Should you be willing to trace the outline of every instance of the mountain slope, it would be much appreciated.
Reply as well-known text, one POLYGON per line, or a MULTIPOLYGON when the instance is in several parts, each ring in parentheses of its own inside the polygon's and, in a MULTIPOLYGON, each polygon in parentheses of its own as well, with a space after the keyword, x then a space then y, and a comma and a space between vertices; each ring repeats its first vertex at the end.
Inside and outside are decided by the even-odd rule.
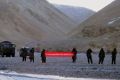
POLYGON ((60 12, 46 1, 44 0, 0 0, 0 39, 1 41, 6 40, 12 41, 18 44, 23 44, 29 41, 38 41, 42 40, 55 39, 61 37, 65 37, 66 33, 67 33, 74 28, 74 22, 73 22, 66 16, 60 12))
POLYGON ((120 24, 119 22, 120 18, 120 13, 119 15, 120 11, 120 8, 119 10, 120 5, 120 1, 117 0, 115 1, 100 11, 91 17, 81 24, 79 26, 76 30, 78 31, 74 31, 75 33, 79 35, 79 33, 81 33, 84 28, 87 27, 91 28, 92 30, 92 27, 97 27, 95 28, 102 27, 106 27, 107 28, 111 26, 111 27, 114 26, 119 26, 120 24))
POLYGON ((120 8, 120 2, 119 0, 115 0, 115 1, 97 13, 91 17, 81 24, 80 24, 78 28, 74 29, 71 33, 73 34, 71 34, 72 36, 72 40, 74 37, 76 41, 74 42, 78 43, 76 42, 80 43, 76 45, 80 45, 80 44, 84 43, 84 45, 97 48, 103 47, 108 48, 118 47, 119 49, 120 45, 120 11, 119 6, 120 8), (82 42, 79 42, 80 41, 82 42))
POLYGON ((55 7, 68 16, 78 24, 84 21, 94 14, 95 12, 89 9, 82 7, 75 7, 63 5, 54 5, 55 7))

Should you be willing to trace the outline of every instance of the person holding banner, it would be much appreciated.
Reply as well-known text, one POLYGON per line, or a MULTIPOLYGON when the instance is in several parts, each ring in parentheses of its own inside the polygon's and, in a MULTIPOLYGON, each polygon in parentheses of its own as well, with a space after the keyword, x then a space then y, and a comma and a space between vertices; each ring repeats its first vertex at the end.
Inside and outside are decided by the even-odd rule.
POLYGON ((45 50, 44 48, 41 53, 41 57, 42 63, 46 63, 46 59, 45 50))
POLYGON ((73 55, 72 58, 72 62, 75 63, 77 58, 77 52, 76 48, 73 48, 72 51, 73 55))

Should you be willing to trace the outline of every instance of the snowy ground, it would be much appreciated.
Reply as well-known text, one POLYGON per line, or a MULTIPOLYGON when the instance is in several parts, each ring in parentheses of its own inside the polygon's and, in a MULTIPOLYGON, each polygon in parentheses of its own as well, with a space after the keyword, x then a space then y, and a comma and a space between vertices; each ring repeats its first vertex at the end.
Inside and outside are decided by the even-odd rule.
POLYGON ((34 63, 30 63, 28 58, 27 62, 22 62, 22 60, 18 55, 14 58, 4 58, 0 57, 0 70, 3 70, 0 72, 0 80, 4 80, 2 79, 1 78, 2 77, 11 78, 8 80, 28 80, 30 78, 36 80, 66 80, 66 79, 70 80, 74 78, 75 78, 79 80, 84 80, 103 79, 120 79, 120 58, 120 54, 118 55, 117 56, 117 64, 115 65, 111 65, 111 55, 107 54, 103 65, 99 65, 98 62, 98 54, 94 54, 93 57, 94 64, 91 65, 87 64, 87 59, 85 54, 82 54, 84 53, 78 55, 78 58, 76 63, 72 63, 72 62, 71 58, 57 58, 53 57, 51 58, 47 58, 47 63, 45 64, 41 63, 40 55, 41 54, 37 53, 35 55, 35 61, 34 63), (50 78, 47 76, 45 75, 57 75, 50 78), (10 71, 13 71, 18 72, 14 74, 10 71), (21 77, 24 78, 26 79, 21 79, 21 77), (28 74, 24 75, 26 74, 24 73, 30 73, 28 74), (73 77, 73 78, 69 78, 69 77, 73 77), (17 75, 17 79, 16 77, 17 75), (32 75, 33 74, 35 75, 32 75), (61 76, 63 77, 60 77, 61 76))
POLYGON ((0 71, 0 80, 114 80, 112 79, 100 79, 86 78, 76 78, 68 77, 70 78, 66 77, 54 76, 49 75, 45 75, 31 74, 24 74, 26 73, 22 74, 14 72, 6 71, 0 71))

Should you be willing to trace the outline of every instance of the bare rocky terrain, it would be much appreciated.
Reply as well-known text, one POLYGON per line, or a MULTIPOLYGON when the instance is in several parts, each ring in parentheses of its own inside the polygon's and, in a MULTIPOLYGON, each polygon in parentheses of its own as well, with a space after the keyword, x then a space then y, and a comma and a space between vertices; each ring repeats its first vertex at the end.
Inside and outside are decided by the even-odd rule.
POLYGON ((48 48, 47 49, 61 50, 69 50, 74 47, 75 47, 80 51, 85 51, 89 48, 91 48, 95 50, 95 51, 99 51, 99 50, 102 46, 106 51, 110 51, 114 48, 116 47, 119 52, 120 50, 120 33, 119 35, 120 31, 120 11, 119 6, 120 8, 120 1, 118 0, 116 0, 110 4, 86 20, 76 27, 70 32, 67 34, 68 38, 61 40, 54 41, 50 43, 49 44, 48 48), (53 43, 55 44, 52 44, 53 43))
POLYGON ((33 43, 38 41, 38 42, 42 40, 43 41, 48 41, 52 39, 53 40, 62 38, 66 37, 66 34, 74 28, 74 22, 58 10, 55 8, 45 0, 0 0, 0 41, 7 40, 11 41, 17 44, 17 46, 25 45, 27 43, 33 43))
POLYGON ((70 38, 63 43, 67 42, 65 43, 69 42, 73 42, 72 43, 67 45, 72 46, 71 44, 73 44, 73 46, 75 46, 81 49, 89 48, 89 47, 98 49, 102 47, 107 48, 105 49, 111 50, 115 47, 117 47, 120 51, 119 47, 120 49, 120 11, 119 6, 120 8, 120 2, 119 0, 115 0, 115 1, 104 8, 102 10, 95 14, 91 17, 82 23, 76 28, 71 32, 69 33, 71 36, 71 38, 70 38))
POLYGON ((41 49, 44 48, 48 49, 61 51, 62 50, 71 50, 71 48, 75 47, 79 50, 85 50, 90 47, 96 50, 97 48, 98 50, 102 47, 106 49, 107 50, 111 50, 115 47, 120 48, 120 39, 119 41, 120 33, 120 23, 119 25, 120 18, 119 9, 120 1, 117 0, 112 3, 97 13, 95 14, 77 27, 74 21, 73 21, 67 16, 55 8, 45 0, 18 0, 0 0, 0 41, 6 40, 14 42, 17 46, 17 47, 26 46, 39 46, 41 49))

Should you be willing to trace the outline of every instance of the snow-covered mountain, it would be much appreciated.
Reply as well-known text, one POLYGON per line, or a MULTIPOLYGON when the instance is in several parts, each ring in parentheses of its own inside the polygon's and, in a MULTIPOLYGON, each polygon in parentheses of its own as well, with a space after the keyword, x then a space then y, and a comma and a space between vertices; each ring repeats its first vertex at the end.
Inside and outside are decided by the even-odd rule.
POLYGON ((117 47, 119 48, 120 46, 120 11, 119 6, 120 8, 120 2, 119 0, 115 0, 115 1, 97 13, 91 17, 81 24, 80 23, 79 27, 74 30, 73 31, 72 33, 73 37, 78 39, 78 40, 82 40, 81 43, 85 42, 86 44, 86 45, 99 48, 102 47, 110 48, 117 47))
POLYGON ((95 12, 89 9, 82 7, 77 7, 65 5, 56 5, 58 4, 54 5, 55 7, 68 16, 72 19, 78 24, 84 21, 94 14, 95 12))

